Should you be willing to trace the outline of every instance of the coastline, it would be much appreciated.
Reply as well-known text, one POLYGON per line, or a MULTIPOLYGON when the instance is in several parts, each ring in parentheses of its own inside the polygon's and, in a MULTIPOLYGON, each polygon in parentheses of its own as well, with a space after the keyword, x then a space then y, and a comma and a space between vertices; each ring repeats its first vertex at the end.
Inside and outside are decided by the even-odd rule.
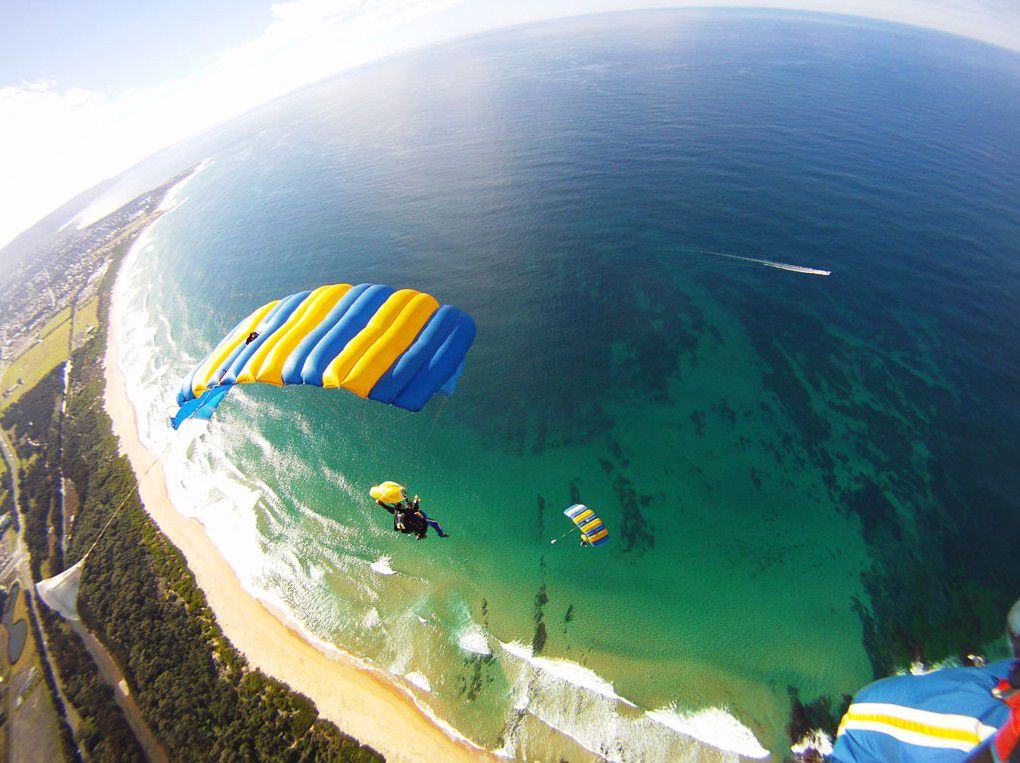
POLYGON ((118 326, 110 319, 105 354, 106 391, 103 399, 122 453, 127 456, 136 476, 145 475, 139 482, 139 492, 146 511, 162 531, 183 554, 227 639, 247 658, 250 664, 312 699, 321 716, 393 761, 453 761, 495 759, 491 754, 450 737, 422 711, 407 694, 378 671, 359 666, 355 658, 335 649, 335 656, 327 655, 270 611, 268 607, 245 590, 238 577, 209 538, 200 522, 179 514, 168 498, 162 467, 138 437, 135 411, 127 396, 122 372, 117 362, 118 326))

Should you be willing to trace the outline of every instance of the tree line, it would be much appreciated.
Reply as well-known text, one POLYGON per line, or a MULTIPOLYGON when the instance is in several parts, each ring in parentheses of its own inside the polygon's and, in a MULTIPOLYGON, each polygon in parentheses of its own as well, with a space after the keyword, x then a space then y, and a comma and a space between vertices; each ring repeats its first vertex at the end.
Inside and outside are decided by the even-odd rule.
MULTIPOLYGON (((1 423, 13 434, 22 464, 22 502, 34 578, 66 568, 60 544, 61 520, 58 465, 77 490, 80 505, 67 548, 66 567, 78 561, 98 539, 84 569, 78 602, 81 619, 114 656, 147 723, 173 760, 378 761, 384 758, 320 717, 313 701, 254 668, 226 639, 184 559, 150 519, 140 501, 134 472, 120 450, 103 403, 105 380, 103 365, 111 286, 117 267, 110 268, 100 293, 99 329, 74 355, 62 431, 58 426, 62 385, 61 368, 45 378, 6 412, 1 423)), ((49 612, 44 623, 66 692, 83 719, 82 742, 90 757, 100 760, 138 760, 141 753, 123 715, 77 636, 55 615, 49 612)))

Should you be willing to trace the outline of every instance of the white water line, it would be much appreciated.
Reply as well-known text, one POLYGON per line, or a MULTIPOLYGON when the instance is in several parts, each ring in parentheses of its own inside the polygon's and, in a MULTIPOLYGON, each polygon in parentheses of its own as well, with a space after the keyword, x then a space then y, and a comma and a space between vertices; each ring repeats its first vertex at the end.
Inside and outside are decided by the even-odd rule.
POLYGON ((820 276, 830 276, 832 271, 756 258, 742 256, 710 250, 684 247, 685 252, 686 251, 739 260, 759 264, 765 266, 788 271, 820 276))

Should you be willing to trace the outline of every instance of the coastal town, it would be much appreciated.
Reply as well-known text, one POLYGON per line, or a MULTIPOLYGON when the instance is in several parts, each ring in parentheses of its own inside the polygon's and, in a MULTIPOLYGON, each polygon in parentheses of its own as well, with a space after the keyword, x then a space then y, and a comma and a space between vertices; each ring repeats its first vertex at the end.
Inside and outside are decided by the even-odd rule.
POLYGON ((51 243, 21 263, 9 277, 9 287, 0 292, 0 359, 10 362, 34 343, 43 342, 46 325, 63 310, 76 304, 83 304, 94 295, 109 262, 112 250, 123 238, 147 222, 157 209, 164 188, 147 192, 94 223, 77 229, 73 220, 68 222, 51 243))
MULTIPOLYGON (((6 350, 1 368, 6 393, 0 399, 0 757, 12 761, 263 759, 379 761, 383 756, 340 730, 311 700, 253 664, 224 635, 182 551, 162 533, 139 498, 140 477, 149 471, 123 458, 124 438, 134 439, 132 428, 114 431, 107 410, 113 404, 120 410, 113 418, 129 416, 118 370, 108 368, 115 339, 108 336, 112 286, 121 261, 145 229, 165 211, 172 193, 194 170, 185 171, 60 244, 23 271, 35 286, 27 297, 14 288, 5 291, 6 350), (26 310, 32 317, 31 329, 19 329, 12 324, 26 310), (78 594, 86 559, 88 590, 78 594), (58 288, 62 270, 75 274, 58 288)), ((421 725, 428 722, 411 709, 403 708, 421 725)), ((278 630, 300 643, 281 623, 278 630)))
MULTIPOLYGON (((85 648, 75 649, 31 591, 39 575, 55 572, 50 561, 40 559, 39 534, 44 529, 49 550, 58 542, 62 558, 79 504, 73 484, 63 476, 60 462, 50 457, 45 429, 19 421, 17 403, 70 365, 70 356, 96 335, 99 287, 115 255, 124 251, 154 217, 169 184, 140 196, 99 221, 62 236, 16 269, 10 285, 0 295, 0 509, 0 597, 7 658, 0 661, 0 756, 7 760, 31 759, 34 754, 50 760, 63 759, 70 748, 89 760, 87 735, 88 701, 83 699, 82 681, 93 691, 104 685, 125 719, 115 725, 128 748, 138 745, 150 761, 167 758, 144 722, 115 660, 81 621, 70 624, 85 648), (58 502, 39 522, 40 502, 33 487, 24 486, 40 477, 43 484, 59 485, 58 502), (45 475, 35 469, 40 459, 47 464, 45 475), (71 677, 68 668, 72 663, 79 676, 71 677)), ((62 412, 67 408, 67 375, 57 391, 62 412)), ((40 410, 29 400, 29 410, 40 410)))

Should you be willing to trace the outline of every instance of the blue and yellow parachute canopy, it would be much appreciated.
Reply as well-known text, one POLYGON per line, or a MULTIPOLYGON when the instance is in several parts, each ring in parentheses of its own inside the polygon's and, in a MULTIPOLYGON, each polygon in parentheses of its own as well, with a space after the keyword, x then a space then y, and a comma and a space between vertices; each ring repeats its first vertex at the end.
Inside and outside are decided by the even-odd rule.
POLYGON ((302 292, 261 306, 239 323, 185 378, 177 397, 181 410, 170 420, 175 429, 188 417, 209 418, 225 394, 236 384, 262 382, 277 385, 306 384, 329 388, 344 388, 363 397, 414 411, 420 410, 436 392, 452 395, 477 329, 471 316, 456 307, 440 304, 433 296, 418 291, 375 284, 336 284, 302 292))
POLYGON ((590 508, 581 504, 575 504, 564 511, 564 515, 568 517, 580 528, 582 539, 593 546, 601 545, 608 541, 609 534, 602 521, 590 508))
POLYGON ((1002 660, 979 667, 948 668, 921 675, 900 675, 882 679, 863 688, 856 696, 840 722, 834 747, 827 759, 835 763, 861 763, 873 761, 896 761, 900 763, 960 763, 977 759, 969 757, 973 751, 988 740, 1010 720, 1011 708, 994 691, 1009 674, 1013 660, 1002 660))

